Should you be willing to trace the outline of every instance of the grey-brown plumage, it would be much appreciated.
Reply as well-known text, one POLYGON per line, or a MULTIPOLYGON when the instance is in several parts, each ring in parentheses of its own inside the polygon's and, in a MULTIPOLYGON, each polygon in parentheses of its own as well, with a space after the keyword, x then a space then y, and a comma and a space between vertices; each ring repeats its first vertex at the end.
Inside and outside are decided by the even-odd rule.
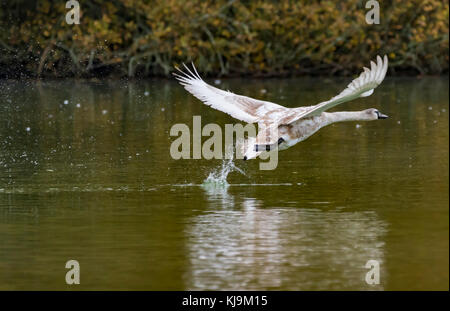
POLYGON ((192 71, 185 65, 186 73, 178 69, 180 73, 174 73, 177 79, 189 92, 209 106, 224 112, 239 120, 249 123, 257 123, 259 129, 258 134, 255 138, 251 138, 242 146, 245 160, 255 158, 260 154, 275 147, 284 150, 309 137, 323 127, 332 123, 348 121, 367 121, 388 118, 377 110, 373 108, 356 112, 339 112, 329 113, 325 111, 339 104, 361 97, 370 96, 374 90, 383 80, 386 74, 388 66, 387 55, 383 59, 377 55, 377 63, 372 61, 370 70, 364 66, 364 71, 355 79, 339 94, 327 101, 312 106, 293 108, 287 108, 271 102, 263 101, 221 90, 208 84, 201 79, 194 66, 192 71))

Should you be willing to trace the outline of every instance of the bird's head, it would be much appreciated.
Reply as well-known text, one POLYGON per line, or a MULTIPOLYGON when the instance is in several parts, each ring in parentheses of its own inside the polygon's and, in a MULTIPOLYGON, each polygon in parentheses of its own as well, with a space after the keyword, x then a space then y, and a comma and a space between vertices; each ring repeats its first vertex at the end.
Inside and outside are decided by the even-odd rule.
POLYGON ((364 114, 365 113, 368 120, 386 119, 388 118, 388 116, 384 114, 382 114, 379 110, 374 108, 369 108, 371 109, 364 110, 364 114))

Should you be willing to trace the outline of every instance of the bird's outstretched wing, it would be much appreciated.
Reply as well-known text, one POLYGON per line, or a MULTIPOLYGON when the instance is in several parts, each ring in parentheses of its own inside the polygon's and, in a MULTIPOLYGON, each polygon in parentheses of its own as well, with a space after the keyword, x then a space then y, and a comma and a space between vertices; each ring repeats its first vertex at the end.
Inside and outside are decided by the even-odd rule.
MULTIPOLYGON (((369 96, 373 93, 375 88, 382 82, 386 74, 388 66, 388 59, 386 54, 382 60, 380 56, 377 56, 377 63, 371 61, 371 69, 364 67, 364 70, 358 78, 354 79, 340 94, 334 97, 329 100, 308 108, 300 107, 297 113, 289 112, 277 123, 282 124, 289 124, 300 119, 319 115, 323 112, 339 104, 356 99, 356 98, 369 96)), ((291 110, 296 110, 295 108, 291 110)))
POLYGON ((244 96, 238 95, 228 91, 221 90, 210 85, 203 81, 192 63, 193 71, 183 64, 188 73, 184 72, 177 68, 180 73, 173 73, 173 74, 184 88, 207 105, 230 115, 235 118, 248 123, 255 123, 260 121, 268 112, 272 111, 281 112, 289 109, 271 102, 263 101, 244 96))

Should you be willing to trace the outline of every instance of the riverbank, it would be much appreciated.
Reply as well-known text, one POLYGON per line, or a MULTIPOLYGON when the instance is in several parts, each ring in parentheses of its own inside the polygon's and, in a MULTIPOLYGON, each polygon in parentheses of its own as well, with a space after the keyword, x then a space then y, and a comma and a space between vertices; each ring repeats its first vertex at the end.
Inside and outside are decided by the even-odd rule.
POLYGON ((449 73, 449 1, 393 1, 380 6, 380 24, 368 24, 366 20, 367 11, 364 2, 354 0, 343 2, 327 1, 300 3, 289 1, 272 2, 266 1, 186 1, 176 0, 153 3, 138 0, 130 1, 111 0, 106 4, 91 0, 88 5, 80 4, 80 24, 69 25, 65 18, 68 11, 61 2, 27 0, 26 4, 6 3, 0 4, 0 78, 54 78, 77 77, 81 78, 130 77, 140 78, 169 76, 175 65, 193 62, 204 76, 286 77, 303 76, 353 76, 379 54, 389 56, 390 75, 432 75, 449 73))

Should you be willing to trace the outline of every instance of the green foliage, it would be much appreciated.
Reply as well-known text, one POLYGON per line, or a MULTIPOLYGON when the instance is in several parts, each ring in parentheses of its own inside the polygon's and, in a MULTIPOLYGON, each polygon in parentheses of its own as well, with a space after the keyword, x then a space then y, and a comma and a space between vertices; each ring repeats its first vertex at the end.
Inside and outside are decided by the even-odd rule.
POLYGON ((140 0, 80 1, 82 22, 78 25, 68 25, 65 21, 65 1, 33 0, 21 0, 0 4, 0 75, 5 76, 101 76, 113 74, 120 76, 139 76, 168 75, 174 66, 184 62, 193 61, 201 72, 224 75, 247 74, 256 75, 347 74, 355 72, 378 54, 389 54, 391 71, 410 71, 421 74, 434 74, 448 72, 449 60, 449 5, 447 0, 380 1, 380 25, 368 25, 365 21, 365 1, 306 0, 302 1, 226 0, 207 1, 201 0, 168 0, 162 1, 140 0))

